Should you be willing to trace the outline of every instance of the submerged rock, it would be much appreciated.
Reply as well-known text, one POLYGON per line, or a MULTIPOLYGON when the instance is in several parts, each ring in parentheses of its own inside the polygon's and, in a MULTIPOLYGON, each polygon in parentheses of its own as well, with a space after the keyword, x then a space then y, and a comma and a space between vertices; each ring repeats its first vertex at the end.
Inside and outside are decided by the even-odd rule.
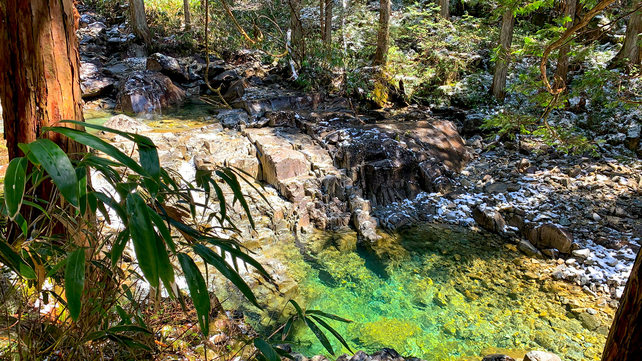
POLYGON ((481 360, 484 361, 515 361, 513 358, 507 355, 501 354, 491 354, 486 356, 481 360))
POLYGON ((152 128, 148 126, 139 120, 134 119, 128 116, 123 114, 119 114, 109 119, 104 125, 106 127, 125 132, 134 133, 139 133, 152 130, 152 128))
POLYGON ((524 360, 525 361, 561 361, 560 357, 552 353, 543 351, 530 351, 525 355, 524 360))

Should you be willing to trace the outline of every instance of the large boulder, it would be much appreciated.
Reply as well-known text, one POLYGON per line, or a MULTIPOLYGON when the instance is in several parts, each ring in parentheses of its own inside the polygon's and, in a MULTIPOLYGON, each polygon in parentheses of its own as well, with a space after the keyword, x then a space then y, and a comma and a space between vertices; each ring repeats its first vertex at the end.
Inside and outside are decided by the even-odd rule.
POLYGON ((504 231, 506 224, 505 220, 499 212, 486 209, 481 209, 478 207, 473 210, 473 218, 477 224, 484 229, 493 232, 500 233, 504 231))
POLYGON ((119 87, 116 109, 128 113, 159 113, 173 106, 178 106, 187 98, 184 90, 174 84, 169 77, 158 72, 144 71, 139 71, 131 74, 123 81, 119 87))
POLYGON ((533 224, 527 224, 524 228, 523 235, 535 246, 540 249, 557 249, 560 253, 569 254, 571 251, 571 247, 573 243, 573 237, 567 230, 559 226, 548 223, 537 227, 533 224))
POLYGON ((114 85, 114 80, 108 77, 103 76, 95 64, 87 62, 82 62, 80 69, 81 89, 83 98, 93 98, 104 94, 112 90, 114 85))
POLYGON ((256 156, 256 150, 246 137, 241 136, 237 133, 227 132, 220 132, 215 134, 210 134, 211 139, 203 141, 200 150, 195 154, 194 161, 197 169, 210 171, 222 166, 236 167, 249 174, 255 178, 259 178, 259 162, 256 156))
POLYGON ((525 361, 561 361, 560 357, 552 353, 543 351, 530 351, 525 355, 524 360, 525 361))
POLYGON ((178 82, 185 82, 189 81, 189 77, 183 69, 177 59, 169 56, 164 55, 160 53, 154 53, 147 58, 146 69, 148 70, 160 72, 166 75, 172 79, 178 82))
POLYGON ((106 127, 125 132, 134 133, 138 134, 139 133, 149 131, 153 129, 139 120, 134 119, 128 116, 123 114, 119 114, 109 119, 104 125, 106 127))

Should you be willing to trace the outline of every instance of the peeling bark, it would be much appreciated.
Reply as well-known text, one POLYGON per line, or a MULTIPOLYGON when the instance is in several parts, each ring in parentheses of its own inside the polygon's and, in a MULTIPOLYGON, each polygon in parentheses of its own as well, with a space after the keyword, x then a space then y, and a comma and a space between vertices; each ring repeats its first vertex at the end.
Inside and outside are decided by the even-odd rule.
MULTIPOLYGON (((42 128, 54 125, 63 120, 83 121, 82 104, 79 75, 79 57, 74 14, 75 10, 72 0, 4 0, 0 6, 0 99, 3 105, 4 131, 10 159, 24 154, 18 147, 18 143, 30 143, 40 137, 42 128)), ((69 154, 86 150, 80 144, 58 134, 49 132, 43 135, 52 140, 69 154)))
POLYGON ((642 353, 642 268, 642 252, 639 251, 624 292, 621 299, 621 303, 617 311, 606 342, 602 358, 602 361, 635 361, 639 360, 642 353))
POLYGON ((642 1, 634 1, 632 10, 638 9, 630 15, 627 23, 625 39, 624 45, 613 60, 614 65, 620 66, 623 65, 638 65, 642 63, 642 51, 640 43, 640 34, 642 31, 642 8, 642 1))

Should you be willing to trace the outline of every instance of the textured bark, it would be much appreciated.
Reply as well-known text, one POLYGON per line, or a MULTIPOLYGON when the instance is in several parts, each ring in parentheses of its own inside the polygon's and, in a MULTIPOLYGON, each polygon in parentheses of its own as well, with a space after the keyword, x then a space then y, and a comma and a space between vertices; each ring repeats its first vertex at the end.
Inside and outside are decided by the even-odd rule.
POLYGON ((290 26, 292 30, 292 35, 291 42, 294 54, 293 54, 299 63, 304 58, 305 54, 305 44, 303 34, 303 30, 301 21, 300 17, 301 5, 301 0, 290 0, 289 3, 291 15, 291 22, 290 26))
POLYGON ((449 19, 450 13, 449 15, 449 10, 450 0, 439 0, 440 10, 440 16, 445 19, 449 19))
MULTIPOLYGON (((564 87, 567 82, 569 62, 569 55, 571 48, 570 42, 561 47, 559 51, 559 55, 555 77, 557 82, 560 84, 556 84, 556 88, 564 87)), ((564 15, 570 17, 570 21, 565 24, 564 25, 566 29, 570 28, 574 22, 577 6, 577 0, 565 0, 561 3, 563 8, 562 10, 564 15)))
POLYGON ((639 65, 642 61, 642 54, 641 47, 639 43, 641 39, 639 35, 642 31, 642 9, 639 8, 642 6, 642 1, 634 1, 632 10, 638 9, 630 15, 627 23, 625 39, 624 45, 613 60, 614 64, 619 65, 639 65))
POLYGON ((602 361, 639 361, 642 354, 642 286, 641 282, 642 278, 642 252, 639 251, 624 292, 621 299, 621 303, 617 311, 606 342, 602 358, 602 361))
MULTIPOLYGON (((79 56, 76 34, 75 10, 72 0, 5 0, 0 3, 0 98, 3 106, 4 130, 9 156, 11 158, 23 155, 17 144, 34 142, 40 135, 43 127, 52 126, 62 120, 83 120, 81 91, 79 77, 79 56)), ((58 144, 69 154, 86 150, 83 146, 56 133, 48 132, 45 136, 58 144)))
POLYGON ((374 65, 385 65, 387 61, 388 46, 389 38, 389 25, 390 19, 391 5, 390 0, 380 0, 380 14, 378 36, 377 45, 374 62, 374 65))
POLYGON ((191 29, 191 16, 189 0, 184 0, 183 4, 184 10, 184 14, 185 30, 188 31, 191 29))
POLYGON ((503 14, 500 35, 500 48, 496 63, 491 91, 492 95, 499 100, 503 100, 505 97, 505 88, 510 55, 510 51, 513 35, 513 30, 515 19, 512 10, 508 10, 503 14))
POLYGON ((326 0, 325 6, 324 37, 323 39, 326 44, 332 44, 332 27, 333 5, 333 0, 326 0))
POLYGON ((151 44, 151 37, 149 29, 146 18, 145 7, 143 0, 129 0, 130 20, 133 32, 136 36, 146 44, 151 44))

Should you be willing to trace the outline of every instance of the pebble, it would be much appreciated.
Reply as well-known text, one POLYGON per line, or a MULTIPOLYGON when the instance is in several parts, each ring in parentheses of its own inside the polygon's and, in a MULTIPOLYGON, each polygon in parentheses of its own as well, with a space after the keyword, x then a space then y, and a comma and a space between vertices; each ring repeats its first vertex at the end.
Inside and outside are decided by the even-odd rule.
POLYGON ((572 255, 576 257, 586 259, 590 256, 591 252, 590 249, 581 249, 579 250, 574 250, 572 251, 572 255))

